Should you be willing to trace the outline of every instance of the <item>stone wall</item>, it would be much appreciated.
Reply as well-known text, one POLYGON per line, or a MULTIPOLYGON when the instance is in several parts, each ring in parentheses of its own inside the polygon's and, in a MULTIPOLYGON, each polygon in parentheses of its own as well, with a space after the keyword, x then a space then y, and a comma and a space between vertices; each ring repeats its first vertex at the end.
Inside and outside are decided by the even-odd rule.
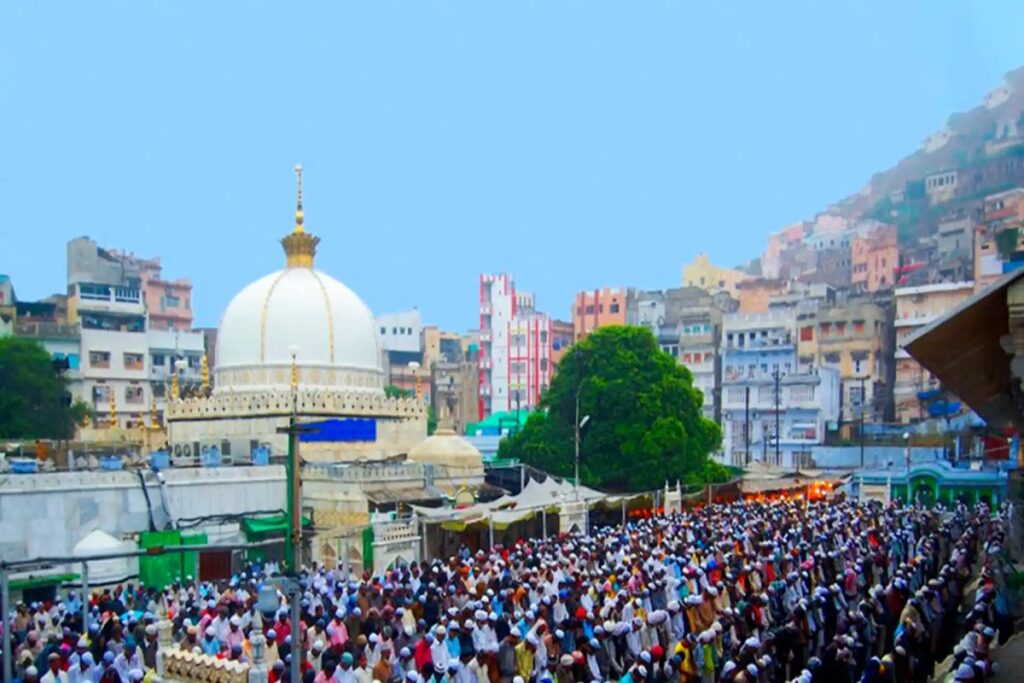
MULTIPOLYGON (((38 557, 70 555, 75 544, 97 527, 122 541, 149 528, 149 513, 138 475, 133 471, 111 472, 68 472, 27 475, 8 475, 0 479, 0 560, 20 560, 38 557)), ((283 466, 274 465, 262 467, 164 469, 170 508, 176 518, 242 514, 260 510, 284 510, 286 503, 285 475, 283 466)), ((163 505, 159 485, 154 475, 148 471, 144 474, 155 525, 161 530, 169 520, 163 505)))

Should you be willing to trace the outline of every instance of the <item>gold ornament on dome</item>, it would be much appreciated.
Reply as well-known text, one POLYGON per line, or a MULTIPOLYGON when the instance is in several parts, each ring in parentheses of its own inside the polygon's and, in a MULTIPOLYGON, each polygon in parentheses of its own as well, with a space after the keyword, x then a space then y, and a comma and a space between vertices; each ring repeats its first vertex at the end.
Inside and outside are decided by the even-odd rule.
POLYGON ((304 217, 302 205, 302 164, 294 166, 297 177, 297 205, 295 217, 295 226, 293 232, 284 237, 281 242, 286 254, 286 268, 292 268, 304 267, 309 268, 313 267, 317 247, 319 243, 319 238, 305 231, 304 224, 304 217))

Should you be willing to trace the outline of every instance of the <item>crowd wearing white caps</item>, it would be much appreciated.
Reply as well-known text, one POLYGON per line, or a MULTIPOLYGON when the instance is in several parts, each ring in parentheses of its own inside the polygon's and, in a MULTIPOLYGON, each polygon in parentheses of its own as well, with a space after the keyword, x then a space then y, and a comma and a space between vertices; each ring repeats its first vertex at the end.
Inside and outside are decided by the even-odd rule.
MULTIPOLYGON (((273 682, 287 678, 298 638, 304 650, 299 665, 303 680, 328 683, 574 683, 613 681, 648 683, 923 682, 934 664, 952 651, 956 681, 980 681, 990 675, 989 644, 1010 622, 990 560, 1001 556, 1007 512, 961 506, 948 510, 846 502, 804 505, 793 502, 721 504, 548 540, 531 539, 474 552, 464 546, 456 557, 386 570, 381 576, 353 576, 342 568, 312 567, 302 572, 301 623, 292 628, 286 598, 264 619, 265 659, 273 682), (989 558, 976 594, 964 605, 962 597, 979 557, 989 558)), ((78 599, 19 606, 8 623, 15 640, 15 664, 19 680, 133 683, 155 667, 158 615, 165 610, 173 625, 174 646, 221 658, 247 661, 259 586, 276 567, 249 567, 225 582, 185 580, 161 590, 129 585, 92 595, 89 623, 82 629, 78 599)))

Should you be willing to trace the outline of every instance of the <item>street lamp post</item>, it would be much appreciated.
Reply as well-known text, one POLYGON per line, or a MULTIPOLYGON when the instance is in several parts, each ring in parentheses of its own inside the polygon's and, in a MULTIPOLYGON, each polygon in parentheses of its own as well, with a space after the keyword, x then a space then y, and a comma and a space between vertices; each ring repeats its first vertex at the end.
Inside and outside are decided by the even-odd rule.
POLYGON ((860 467, 862 471, 865 466, 865 437, 864 433, 865 421, 864 412, 865 414, 865 401, 866 397, 865 390, 865 376, 859 377, 860 385, 859 418, 860 463, 860 467))
POLYGON ((575 481, 574 486, 575 496, 578 501, 580 497, 579 487, 580 485, 580 473, 579 469, 580 463, 580 431, 590 419, 590 415, 580 416, 580 396, 582 385, 581 383, 577 388, 575 400, 574 437, 574 475, 575 481))

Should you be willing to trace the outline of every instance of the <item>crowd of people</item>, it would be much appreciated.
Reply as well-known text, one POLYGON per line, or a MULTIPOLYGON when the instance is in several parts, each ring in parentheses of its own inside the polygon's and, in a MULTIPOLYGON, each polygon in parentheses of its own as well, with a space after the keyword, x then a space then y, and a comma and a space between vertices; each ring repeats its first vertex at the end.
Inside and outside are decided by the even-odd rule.
POLYGON ((12 630, 15 674, 22 682, 127 683, 148 679, 157 664, 162 618, 171 621, 173 646, 209 656, 251 663, 260 650, 272 682, 289 680, 291 666, 299 668, 302 680, 317 683, 716 683, 924 683, 938 661, 952 654, 952 677, 958 681, 983 681, 993 673, 988 650, 997 636, 1008 637, 1013 623, 994 565, 1004 554, 1008 509, 958 506, 951 510, 851 502, 780 502, 716 505, 545 540, 531 539, 475 552, 464 546, 457 556, 392 568, 376 576, 350 574, 345 567, 311 567, 301 573, 300 623, 292 623, 286 598, 278 593, 278 608, 259 617, 265 647, 254 647, 258 595, 269 568, 250 566, 227 581, 186 580, 161 588, 128 584, 82 596, 70 593, 51 602, 15 605, 3 627, 12 630))

